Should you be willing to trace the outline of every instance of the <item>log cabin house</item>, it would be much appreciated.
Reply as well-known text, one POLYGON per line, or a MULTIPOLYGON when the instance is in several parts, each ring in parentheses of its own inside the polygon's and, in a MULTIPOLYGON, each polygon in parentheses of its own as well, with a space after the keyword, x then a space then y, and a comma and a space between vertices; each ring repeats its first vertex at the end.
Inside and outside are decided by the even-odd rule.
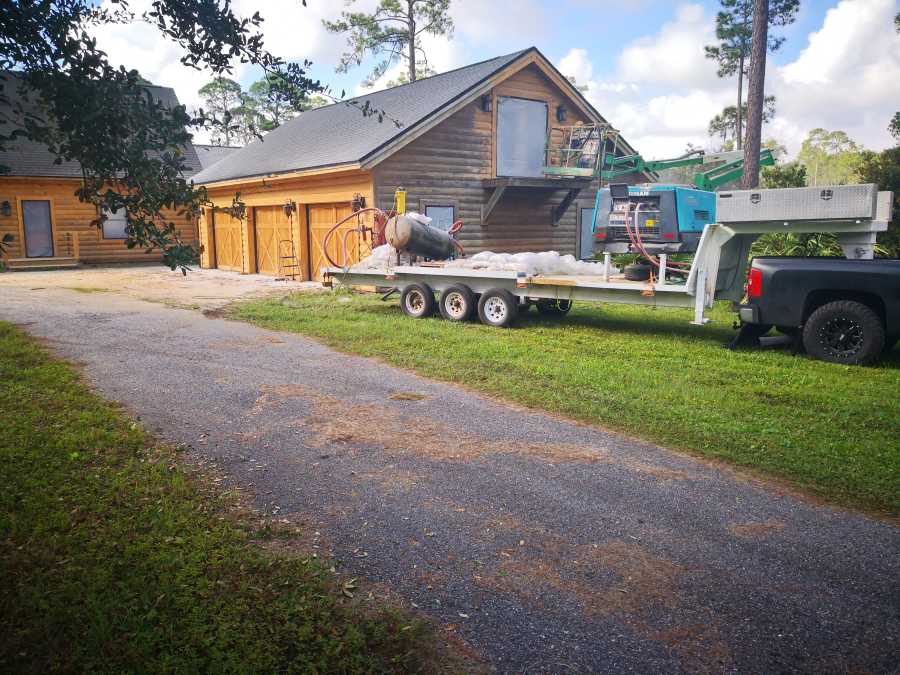
MULTIPOLYGON (((407 208, 432 217, 435 225, 447 227, 459 218, 465 223, 459 238, 468 252, 550 250, 588 256, 578 237, 580 221, 592 212, 596 180, 546 177, 541 171, 556 149, 546 144, 552 126, 606 122, 573 85, 535 47, 353 99, 352 104, 339 103, 306 112, 199 173, 194 181, 207 187, 213 207, 204 210, 200 223, 203 267, 275 275, 290 274, 303 279, 317 279, 325 262, 323 239, 332 225, 361 205, 391 209, 398 186, 407 189, 407 208), (237 219, 217 208, 230 207, 237 193, 246 205, 245 218, 237 219), (360 113, 364 106, 386 113, 383 120, 360 113)), ((348 241, 349 263, 366 254, 366 243, 348 241)), ((341 236, 330 239, 332 259, 343 256, 341 236)), ((619 141, 618 154, 634 153, 626 141, 619 141)), ((641 175, 635 175, 629 183, 647 179, 641 175)))
MULTIPOLYGON (((0 166, 6 167, 7 172, 0 176, 0 238, 10 234, 13 240, 8 243, 4 261, 10 269, 59 268, 72 267, 82 263, 112 263, 162 261, 161 253, 148 254, 141 248, 128 249, 125 244, 125 214, 115 214, 109 217, 100 229, 91 223, 99 217, 94 206, 79 200, 75 193, 81 184, 82 176, 81 168, 77 162, 65 161, 57 164, 56 157, 44 145, 22 138, 8 142, 0 154, 0 166)), ((197 221, 173 214, 164 214, 174 222, 182 240, 187 243, 197 241, 197 221)), ((3 93, 9 100, 8 105, 14 105, 21 83, 13 73, 5 72, 2 79, 3 93)), ((175 106, 179 103, 173 88, 147 86, 152 95, 166 105, 175 106)), ((202 168, 193 146, 183 148, 189 176, 202 168)), ((29 101, 23 103, 26 108, 35 105, 29 101)))

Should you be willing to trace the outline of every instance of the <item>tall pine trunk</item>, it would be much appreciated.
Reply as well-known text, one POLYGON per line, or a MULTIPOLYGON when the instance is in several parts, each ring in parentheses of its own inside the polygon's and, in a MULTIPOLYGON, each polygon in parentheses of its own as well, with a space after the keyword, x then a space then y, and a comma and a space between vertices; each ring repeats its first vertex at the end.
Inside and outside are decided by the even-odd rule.
POLYGON ((738 73, 739 77, 737 95, 736 124, 735 136, 736 138, 736 149, 741 150, 743 146, 743 106, 742 102, 743 94, 744 66, 744 56, 742 53, 739 58, 739 64, 738 73))
POLYGON ((409 31, 408 52, 409 82, 415 82, 417 78, 416 65, 416 24, 414 14, 414 0, 408 0, 408 21, 409 31))
POLYGON ((761 145, 761 132, 763 111, 767 46, 767 36, 769 16, 769 0, 753 0, 753 29, 752 36, 750 74, 748 88, 748 107, 746 140, 744 148, 744 171, 742 186, 746 189, 756 188, 759 183, 759 156, 761 145))

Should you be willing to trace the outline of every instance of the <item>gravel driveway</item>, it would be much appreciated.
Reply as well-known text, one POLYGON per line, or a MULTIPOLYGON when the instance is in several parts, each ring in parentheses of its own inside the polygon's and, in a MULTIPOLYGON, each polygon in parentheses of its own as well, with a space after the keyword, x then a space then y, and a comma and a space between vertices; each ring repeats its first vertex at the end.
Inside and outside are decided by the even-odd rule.
POLYGON ((126 405, 163 438, 189 444, 196 457, 214 460, 232 483, 249 489, 261 510, 297 519, 319 532, 345 571, 382 584, 470 644, 502 672, 674 673, 897 672, 900 634, 900 539, 896 526, 798 498, 786 491, 617 434, 506 405, 369 360, 340 354, 309 340, 114 294, 87 294, 52 288, 1 288, 0 317, 20 324, 78 363, 103 394, 126 405))

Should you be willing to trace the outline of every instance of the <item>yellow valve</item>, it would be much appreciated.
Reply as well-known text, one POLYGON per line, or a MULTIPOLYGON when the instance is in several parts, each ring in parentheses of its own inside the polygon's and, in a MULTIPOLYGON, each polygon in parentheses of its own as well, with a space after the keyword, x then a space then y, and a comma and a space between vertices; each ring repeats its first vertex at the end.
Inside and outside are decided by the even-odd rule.
POLYGON ((656 223, 656 220, 652 219, 647 219, 645 222, 645 226, 649 228, 655 227, 656 223))
POLYGON ((395 197, 396 209, 398 214, 402 214, 406 213, 406 190, 403 188, 398 188, 395 192, 395 197))

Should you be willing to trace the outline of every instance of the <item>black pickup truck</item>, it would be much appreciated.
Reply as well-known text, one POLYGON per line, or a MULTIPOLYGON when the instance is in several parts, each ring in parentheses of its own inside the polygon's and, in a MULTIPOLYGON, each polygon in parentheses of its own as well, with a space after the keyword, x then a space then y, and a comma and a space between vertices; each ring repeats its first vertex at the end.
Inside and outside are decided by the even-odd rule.
POLYGON ((746 286, 746 300, 738 307, 741 329, 733 345, 738 346, 754 344, 774 326, 781 333, 795 337, 795 345, 814 357, 836 363, 865 365, 875 361, 885 352, 891 350, 900 336, 900 259, 851 260, 840 258, 792 257, 761 257, 752 259, 746 286))

